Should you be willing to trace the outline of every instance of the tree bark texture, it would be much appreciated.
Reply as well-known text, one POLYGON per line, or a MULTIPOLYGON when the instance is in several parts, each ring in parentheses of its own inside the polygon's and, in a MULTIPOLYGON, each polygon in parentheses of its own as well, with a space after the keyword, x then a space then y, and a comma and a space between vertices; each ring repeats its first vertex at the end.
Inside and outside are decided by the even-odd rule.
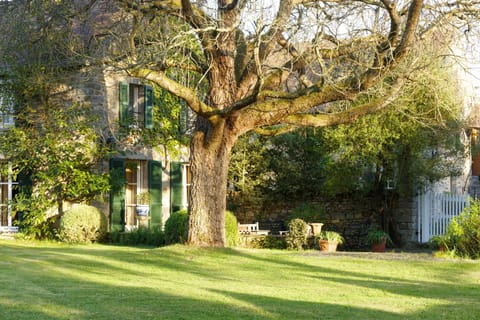
POLYGON ((225 219, 226 197, 226 183, 231 150, 233 144, 236 139, 235 135, 232 133, 222 135, 219 141, 214 141, 211 135, 217 134, 221 130, 223 126, 213 128, 210 123, 202 119, 199 119, 198 129, 194 135, 191 144, 191 160, 192 180, 190 200, 188 243, 200 246, 221 247, 225 246, 225 219))

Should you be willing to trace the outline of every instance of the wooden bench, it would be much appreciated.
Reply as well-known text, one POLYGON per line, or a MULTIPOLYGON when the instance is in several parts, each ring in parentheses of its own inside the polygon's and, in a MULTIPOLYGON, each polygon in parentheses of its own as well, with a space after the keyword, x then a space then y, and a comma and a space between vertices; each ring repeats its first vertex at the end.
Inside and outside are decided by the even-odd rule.
POLYGON ((257 222, 253 224, 242 224, 238 223, 238 230, 239 234, 244 235, 251 235, 249 234, 258 235, 268 235, 270 232, 270 230, 260 230, 259 227, 259 223, 257 222))

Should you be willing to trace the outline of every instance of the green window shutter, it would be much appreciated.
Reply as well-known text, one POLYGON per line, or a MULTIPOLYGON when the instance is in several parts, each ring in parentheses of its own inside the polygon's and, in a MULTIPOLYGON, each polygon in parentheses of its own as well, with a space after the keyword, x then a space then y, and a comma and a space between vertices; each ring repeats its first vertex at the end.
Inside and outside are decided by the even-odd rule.
POLYGON ((150 217, 151 215, 150 225, 151 227, 158 226, 162 226, 162 171, 163 173, 161 161, 148 161, 148 185, 151 198, 150 199, 150 217))
POLYGON ((114 158, 110 160, 110 172, 112 184, 110 194, 110 231, 124 231, 125 219, 125 181, 126 183, 125 159, 114 158))
POLYGON ((172 162, 170 170, 170 182, 171 204, 171 211, 174 212, 179 210, 184 209, 183 202, 183 190, 182 181, 183 183, 182 174, 182 162, 172 162))
POLYGON ((126 126, 128 125, 128 121, 129 99, 129 84, 124 82, 120 82, 119 85, 119 121, 121 126, 126 126))
POLYGON ((144 89, 144 118, 145 128, 150 129, 152 129, 154 125, 154 120, 153 116, 154 108, 154 93, 153 88, 149 86, 145 86, 144 89))

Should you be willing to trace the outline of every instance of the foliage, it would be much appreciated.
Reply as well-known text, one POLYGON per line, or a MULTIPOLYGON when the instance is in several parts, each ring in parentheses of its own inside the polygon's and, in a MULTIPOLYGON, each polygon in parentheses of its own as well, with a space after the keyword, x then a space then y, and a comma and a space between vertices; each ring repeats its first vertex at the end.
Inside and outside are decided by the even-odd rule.
POLYGON ((3 154, 7 157, 16 159, 13 169, 15 177, 21 173, 28 173, 35 188, 40 188, 43 193, 51 194, 52 198, 73 201, 81 201, 89 199, 108 190, 107 176, 94 171, 95 166, 107 155, 107 151, 98 142, 98 137, 94 129, 96 119, 87 105, 73 105, 66 107, 61 107, 55 103, 36 107, 34 112, 28 105, 18 106, 16 118, 17 125, 11 128, 0 136, 0 143, 3 154), (38 121, 39 116, 42 120, 38 121))
POLYGON ((270 140, 268 151, 264 153, 265 161, 268 165, 267 172, 271 172, 266 190, 268 197, 275 201, 279 199, 295 199, 299 201, 306 201, 311 200, 321 194, 325 178, 325 167, 328 162, 321 130, 316 130, 308 128, 274 137, 270 140))
POLYGON ((287 245, 285 237, 277 237, 269 235, 265 235, 267 236, 260 236, 252 238, 249 238, 247 243, 245 243, 245 246, 249 248, 266 249, 286 249, 287 245))
POLYGON ((325 210, 320 204, 304 203, 299 206, 294 208, 288 218, 289 221, 296 218, 302 219, 304 221, 308 224, 309 223, 322 222, 325 218, 325 210))
MULTIPOLYGON (((22 212, 23 218, 28 220, 23 224, 28 228, 35 228, 34 219, 39 219, 42 214, 41 210, 46 210, 57 206, 60 214, 62 210, 62 205, 64 201, 79 202, 87 201, 100 196, 109 190, 109 183, 108 174, 97 172, 98 164, 107 155, 107 150, 100 145, 92 124, 93 119, 88 108, 78 105, 62 108, 53 105, 43 106, 37 106, 34 114, 31 110, 19 110, 17 118, 18 125, 3 133, 0 137, 0 147, 5 156, 15 160, 12 171, 14 177, 19 177, 20 183, 29 185, 19 190, 26 195, 17 199, 24 201, 26 197, 30 195, 30 207, 20 204, 14 207, 17 212, 22 212), (39 123, 33 118, 40 115, 45 118, 39 123)), ((5 163, 2 170, 7 170, 5 163)))
MULTIPOLYGON (((56 207, 61 214, 63 201, 86 202, 101 195, 109 190, 108 175, 97 171, 98 166, 109 153, 96 129, 98 125, 98 118, 90 103, 80 101, 82 93, 74 91, 67 83, 73 82, 72 70, 64 66, 73 67, 74 61, 78 65, 78 52, 74 54, 76 45, 70 36, 71 26, 64 17, 73 9, 73 3, 45 2, 36 1, 34 5, 17 2, 7 9, 15 11, 12 16, 2 13, 0 36, 4 37, 0 51, 0 70, 3 81, 0 87, 0 96, 7 96, 10 103, 1 110, 15 113, 15 126, 0 134, 0 148, 4 157, 12 160, 13 179, 17 178, 22 186, 20 190, 24 195, 17 198, 20 203, 14 204, 17 214, 22 216, 22 226, 27 233, 37 237, 42 237, 46 234, 44 225, 46 211, 56 207), (29 196, 29 206, 25 205, 29 196), (18 17, 9 20, 13 16, 18 17)), ((1 168, 2 174, 8 169, 5 161, 1 168)))
POLYGON ((181 99, 167 92, 163 89, 155 84, 151 84, 154 89, 154 102, 153 119, 154 123, 152 128, 147 129, 141 126, 132 125, 120 128, 119 140, 127 141, 134 137, 134 145, 139 145, 151 147, 164 156, 168 155, 169 157, 176 158, 182 153, 182 147, 188 145, 189 141, 189 136, 192 125, 192 116, 181 99))
POLYGON ((226 241, 227 246, 234 247, 238 245, 240 241, 239 236, 238 228, 238 224, 237 220, 235 216, 232 212, 228 211, 226 211, 225 216, 225 231, 226 237, 227 243, 226 241))
MULTIPOLYGON (((27 235, 37 238, 51 237, 52 233, 45 212, 58 205, 60 212, 63 201, 83 201, 91 199, 108 190, 107 176, 94 171, 99 160, 105 156, 106 150, 99 144, 100 140, 92 125, 97 120, 88 105, 59 98, 60 93, 67 95, 69 89, 65 84, 70 73, 61 71, 60 66, 71 63, 73 58, 71 50, 75 47, 68 36, 70 29, 63 16, 71 9, 71 4, 55 4, 51 2, 37 2, 33 5, 18 2, 8 8, 17 12, 11 15, 1 14, 0 33, 3 38, 0 54, 2 81, 0 96, 8 97, 9 105, 2 107, 1 112, 15 113, 15 125, 0 135, 0 149, 6 158, 15 160, 13 164, 13 177, 18 178, 23 186, 13 205, 17 215, 21 220, 21 228, 27 235), (33 22, 26 24, 22 19, 33 22), (9 19, 14 16, 23 18, 9 19)), ((3 166, 2 173, 8 169, 3 166)))
POLYGON ((450 70, 432 62, 428 69, 411 73, 416 82, 408 83, 400 96, 390 107, 379 113, 363 117, 354 123, 325 128, 323 138, 333 161, 326 166, 326 176, 325 189, 330 195, 342 192, 384 192, 388 186, 403 194, 410 194, 414 189, 438 180, 444 177, 458 174, 461 170, 461 163, 458 159, 464 157, 464 145, 459 140, 464 126, 460 109, 461 104, 457 91, 457 85, 450 80, 455 76, 450 70))
POLYGON ((265 144, 265 139, 255 134, 246 134, 240 138, 233 148, 232 154, 228 171, 228 206, 233 209, 256 208, 260 208, 263 201, 263 193, 266 186, 270 171, 265 160, 265 155, 268 154, 268 149, 265 144))
POLYGON ((170 244, 181 243, 185 243, 187 240, 187 232, 188 214, 187 210, 180 210, 172 213, 165 223, 165 242, 168 246, 170 244))
MULTIPOLYGON (((290 201, 305 201, 322 195, 331 196, 348 193, 363 194, 384 194, 389 187, 397 193, 410 194, 414 189, 448 176, 458 174, 462 162, 457 159, 464 157, 464 146, 459 139, 464 126, 461 119, 459 98, 451 81, 453 76, 450 69, 441 67, 433 62, 427 70, 412 72, 411 77, 417 81, 407 84, 401 96, 385 110, 376 114, 362 117, 352 124, 344 124, 319 130, 307 129, 300 130, 268 139, 255 136, 251 136, 246 140, 256 144, 251 150, 252 158, 251 162, 243 160, 243 167, 252 167, 256 170, 245 170, 245 181, 250 182, 257 192, 256 201, 261 203, 281 201, 286 198, 290 201), (269 178, 256 180, 257 177, 269 178)), ((238 166, 236 153, 241 151, 233 149, 232 166, 238 166)), ((371 98, 366 95, 358 98, 358 103, 371 98)))
POLYGON ((388 233, 384 231, 377 228, 370 228, 367 233, 366 239, 367 243, 371 245, 381 243, 385 240, 387 244, 392 244, 392 240, 388 233))
MULTIPOLYGON (((201 1, 114 1, 101 8, 97 1, 15 1, 15 5, 3 0, 0 25, 3 31, 15 31, 14 35, 26 35, 30 37, 1 38, 2 51, 13 53, 6 63, 19 60, 20 64, 32 61, 42 67, 45 61, 64 70, 83 70, 93 66, 105 66, 117 70, 126 70, 129 75, 154 82, 185 101, 199 119, 192 145, 193 152, 203 152, 204 157, 192 157, 195 174, 192 185, 198 197, 193 197, 192 216, 201 218, 199 227, 188 230, 197 243, 212 238, 210 234, 221 228, 216 224, 223 220, 226 181, 224 174, 209 174, 211 168, 226 168, 231 146, 241 134, 253 130, 277 131, 279 125, 299 125, 326 126, 355 121, 369 113, 377 112, 395 98, 405 79, 410 80, 413 72, 431 64, 416 54, 408 55, 412 49, 429 40, 435 44, 447 42, 459 35, 474 33, 477 28, 479 3, 469 1, 435 1, 427 6, 421 1, 400 1, 397 6, 381 2, 335 1, 328 5, 321 1, 286 1, 277 6, 263 1, 201 1), (38 60, 26 56, 22 43, 28 43, 30 50, 40 47, 38 60), (203 208, 213 217, 202 218, 203 208), (220 189, 205 188, 201 182, 220 189), (208 83, 207 90, 202 90, 202 82, 208 83), (43 43, 52 49, 43 51, 43 43), (57 34, 63 37, 62 42, 56 39, 57 34), (457 35, 450 30, 458 28, 457 35)), ((304 193, 298 188, 281 188, 277 178, 273 190, 279 198, 288 196, 308 197, 317 192, 320 184, 310 184, 311 188, 304 193)), ((376 173, 387 172, 386 159, 379 159, 376 173)), ((445 50, 432 51, 434 57, 444 60, 445 50)), ((315 173, 310 177, 322 178, 315 173)))
POLYGON ((54 239, 56 235, 56 217, 48 217, 45 213, 51 205, 51 200, 40 194, 30 196, 25 193, 20 193, 15 196, 15 199, 12 205, 12 210, 16 215, 19 227, 25 236, 25 237, 39 240, 48 239, 54 239))
POLYGON ((437 243, 447 251, 456 256, 474 259, 480 259, 480 200, 471 201, 471 202, 458 217, 453 218, 449 226, 446 234, 437 238, 437 243))
POLYGON ((292 250, 302 250, 307 244, 307 239, 308 225, 301 219, 296 218, 292 220, 288 223, 288 234, 286 238, 287 249, 292 250))
POLYGON ((148 192, 143 192, 137 195, 136 198, 136 203, 138 204, 149 205, 151 200, 151 196, 150 192, 146 191, 148 192))
POLYGON ((343 244, 345 240, 344 240, 343 236, 339 233, 334 231, 323 231, 318 235, 316 236, 317 240, 324 240, 330 242, 335 242, 339 244, 343 244))
POLYGON ((127 245, 142 245, 153 246, 157 247, 165 245, 165 236, 160 226, 152 228, 147 228, 141 227, 131 231, 132 232, 124 232, 116 231, 109 234, 109 238, 110 242, 114 244, 127 245))
POLYGON ((95 207, 87 205, 76 205, 65 212, 60 218, 60 222, 58 230, 58 238, 62 241, 70 243, 83 243, 98 242, 103 240, 107 231, 107 220, 105 215, 95 207))

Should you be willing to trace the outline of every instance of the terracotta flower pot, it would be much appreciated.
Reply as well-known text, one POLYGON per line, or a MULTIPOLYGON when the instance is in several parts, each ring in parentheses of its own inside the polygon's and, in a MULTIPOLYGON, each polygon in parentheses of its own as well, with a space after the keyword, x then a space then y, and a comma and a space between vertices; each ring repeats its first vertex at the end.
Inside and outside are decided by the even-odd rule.
POLYGON ((319 245, 320 251, 329 252, 336 252, 338 244, 338 242, 331 242, 324 240, 319 240, 319 245))
POLYGON ((385 252, 386 248, 386 239, 383 239, 383 241, 378 243, 373 243, 372 246, 372 251, 375 252, 385 252))

